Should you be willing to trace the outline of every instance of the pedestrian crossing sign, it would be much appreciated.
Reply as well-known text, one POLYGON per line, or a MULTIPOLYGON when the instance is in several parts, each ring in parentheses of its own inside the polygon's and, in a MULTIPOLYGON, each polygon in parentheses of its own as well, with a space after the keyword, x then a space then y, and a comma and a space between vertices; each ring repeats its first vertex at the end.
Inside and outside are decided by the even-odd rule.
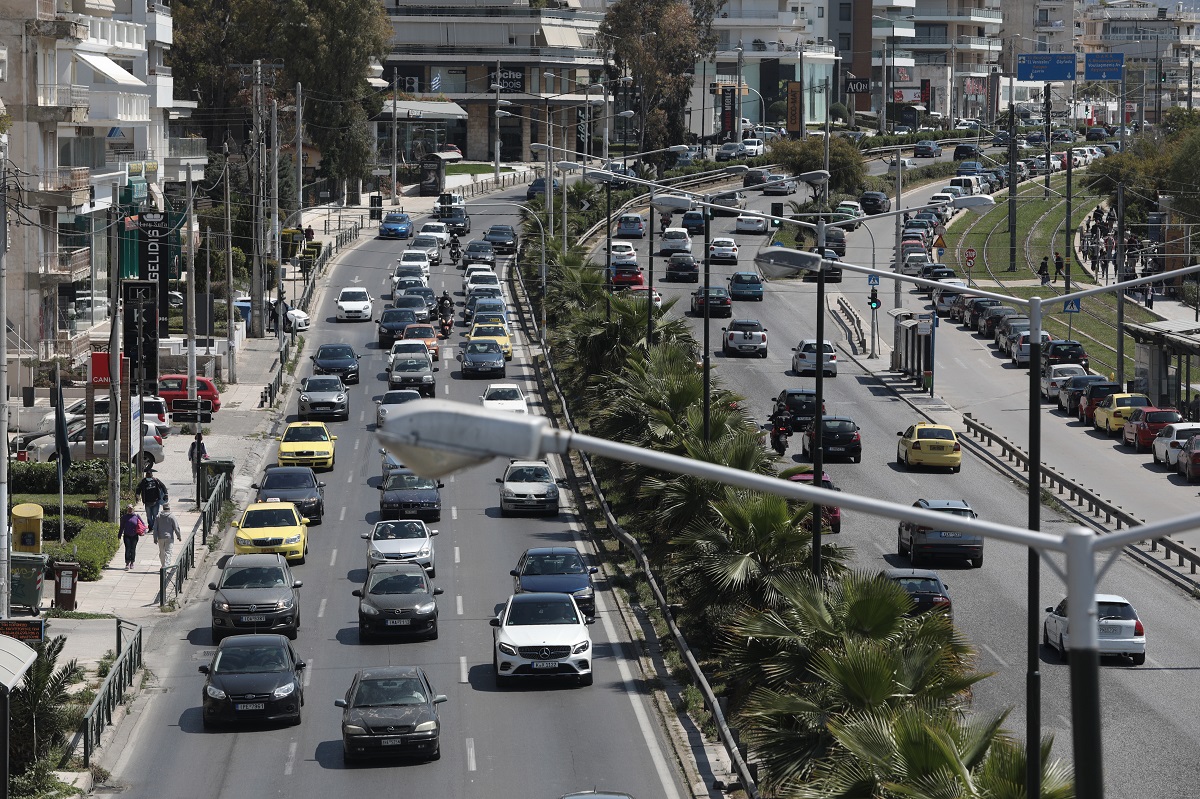
POLYGON ((1081 302, 1079 298, 1069 300, 1065 300, 1063 306, 1063 313, 1077 313, 1081 312, 1081 302))
POLYGON ((873 274, 868 276, 868 286, 878 286, 880 283, 880 279, 878 275, 873 274))

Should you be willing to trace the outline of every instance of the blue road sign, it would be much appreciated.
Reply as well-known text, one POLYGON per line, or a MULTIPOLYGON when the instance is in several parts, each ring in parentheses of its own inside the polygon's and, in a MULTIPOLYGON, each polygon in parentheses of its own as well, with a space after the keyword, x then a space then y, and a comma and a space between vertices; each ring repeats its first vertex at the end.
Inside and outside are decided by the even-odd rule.
POLYGON ((878 275, 873 274, 868 276, 868 286, 878 286, 880 283, 880 279, 878 275))
POLYGON ((1124 53, 1118 52, 1111 52, 1107 53, 1085 53, 1085 80, 1092 81, 1119 81, 1122 76, 1124 53))
POLYGON ((1063 304, 1063 313, 1077 313, 1081 312, 1080 299, 1077 298, 1072 300, 1065 300, 1063 304))
POLYGON ((1029 53, 1017 55, 1017 79, 1023 81, 1038 81, 1045 82, 1074 80, 1076 76, 1076 63, 1074 54, 1029 53))
POLYGON ((941 259, 945 254, 945 248, 938 247, 937 250, 939 259, 941 259))

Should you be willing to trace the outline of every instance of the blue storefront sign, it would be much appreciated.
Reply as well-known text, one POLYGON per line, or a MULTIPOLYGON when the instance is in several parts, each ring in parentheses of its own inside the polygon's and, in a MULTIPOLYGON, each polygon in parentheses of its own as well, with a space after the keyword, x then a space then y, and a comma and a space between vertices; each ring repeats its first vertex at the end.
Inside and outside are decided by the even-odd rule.
POLYGON ((1076 80, 1076 63, 1074 54, 1029 53, 1031 54, 1017 54, 1017 79, 1023 81, 1036 81, 1043 82, 1076 80))
POLYGON ((1085 79, 1089 81, 1119 81, 1122 76, 1124 53, 1115 52, 1111 53, 1085 53, 1085 79))

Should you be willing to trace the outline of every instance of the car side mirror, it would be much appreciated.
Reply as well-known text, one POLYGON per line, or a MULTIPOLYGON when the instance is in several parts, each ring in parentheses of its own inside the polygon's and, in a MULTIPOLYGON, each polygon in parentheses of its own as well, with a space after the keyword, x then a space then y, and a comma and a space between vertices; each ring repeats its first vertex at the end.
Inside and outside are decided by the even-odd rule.
POLYGON ((381 484, 377 486, 376 485, 377 490, 382 491, 384 490, 384 486, 385 485, 381 484))
POLYGON ((585 624, 587 625, 591 625, 595 623, 597 618, 593 617, 586 617, 585 620, 585 624))
POLYGON ((432 701, 434 705, 443 703, 448 702, 448 697, 445 695, 435 695, 432 701))
POLYGON ((335 441, 338 440, 338 436, 334 435, 330 437, 331 441, 335 441))
POLYGON ((433 372, 437 372, 440 371, 440 368, 435 366, 432 370, 433 372))
POLYGON ((310 360, 315 361, 315 355, 310 355, 310 360))
POLYGON ((441 481, 437 481, 437 488, 441 489, 445 487, 445 483, 441 481))
POLYGON ((324 482, 319 482, 316 484, 318 488, 322 488, 326 487, 327 484, 324 482))
POLYGON ((344 708, 348 707, 348 702, 344 699, 339 699, 334 699, 334 706, 340 708, 344 708))
POLYGON ((558 478, 554 480, 557 486, 565 488, 568 484, 566 478, 558 478))
POLYGON ((589 567, 588 572, 590 574, 595 574, 599 572, 599 571, 598 567, 589 567))
POLYGON ((210 673, 210 668, 206 665, 202 665, 198 667, 198 672, 206 675, 210 673))
POLYGON ((499 484, 503 484, 503 478, 497 478, 496 477, 495 482, 499 484))
POLYGON ((500 627, 500 620, 498 617, 494 617, 489 620, 489 625, 493 627, 500 627))
POLYGON ((360 538, 364 540, 368 540, 371 534, 367 533, 362 533, 361 535, 360 533, 360 538))
POLYGON ((898 436, 903 436, 903 431, 899 431, 895 434, 898 436))
POLYGON ((300 522, 305 525, 310 524, 310 519, 308 518, 301 518, 300 522))
POLYGON ((207 587, 211 590, 217 590, 217 586, 215 582, 210 582, 207 587))
POLYGON ((439 587, 435 587, 431 593, 436 596, 444 594, 444 589, 439 587))
POLYGON ((374 401, 376 405, 380 405, 382 404, 382 400, 378 399, 374 400, 374 401))
POLYGON ((1054 608, 1052 607, 1046 607, 1045 610, 1046 613, 1054 613, 1054 608))
POLYGON ((295 667, 298 671, 306 668, 307 664, 304 660, 297 660, 295 667))
POLYGON ((252 483, 251 486, 254 489, 260 489, 260 485, 257 483, 252 483))
POLYGON ((361 589, 354 589, 352 592, 352 596, 359 597, 361 598, 363 596, 362 591, 361 589))
POLYGON ((518 577, 520 576, 518 570, 514 569, 510 570, 509 574, 514 577, 518 577))

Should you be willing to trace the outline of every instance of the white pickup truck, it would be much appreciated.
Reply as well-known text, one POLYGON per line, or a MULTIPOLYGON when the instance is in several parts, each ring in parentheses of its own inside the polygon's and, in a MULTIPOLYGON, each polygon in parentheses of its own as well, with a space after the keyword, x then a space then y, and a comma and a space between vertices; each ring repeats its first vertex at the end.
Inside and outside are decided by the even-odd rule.
POLYGON ((754 355, 766 359, 768 351, 767 331, 758 320, 736 319, 731 321, 727 328, 722 328, 723 334, 723 351, 726 356, 736 355, 754 355))

